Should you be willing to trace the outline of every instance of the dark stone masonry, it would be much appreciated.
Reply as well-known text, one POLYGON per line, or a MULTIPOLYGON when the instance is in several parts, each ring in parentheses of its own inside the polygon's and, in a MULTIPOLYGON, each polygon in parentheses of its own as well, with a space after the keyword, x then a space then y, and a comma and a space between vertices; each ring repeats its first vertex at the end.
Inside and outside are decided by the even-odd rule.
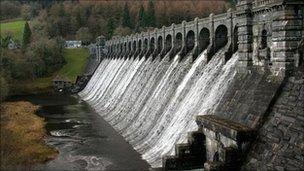
POLYGON ((257 139, 253 144, 254 144, 249 154, 248 162, 243 168, 250 169, 260 168, 264 170, 302 170, 304 167, 304 72, 302 67, 302 71, 287 79, 283 86, 282 91, 278 96, 278 98, 270 110, 269 116, 265 119, 264 124, 260 130, 257 139))

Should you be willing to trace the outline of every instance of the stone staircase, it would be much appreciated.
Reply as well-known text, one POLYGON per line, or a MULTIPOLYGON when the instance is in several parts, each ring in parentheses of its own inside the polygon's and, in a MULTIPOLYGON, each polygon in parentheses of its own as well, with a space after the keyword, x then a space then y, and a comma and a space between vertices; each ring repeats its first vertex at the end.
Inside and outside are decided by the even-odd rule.
POLYGON ((196 120, 199 127, 198 131, 188 133, 188 142, 184 144, 177 144, 175 147, 175 156, 165 156, 163 159, 163 170, 191 170, 195 169, 214 170, 240 170, 243 160, 246 156, 248 148, 255 137, 255 130, 236 122, 213 115, 204 115, 202 116, 198 116, 196 120))
POLYGON ((163 167, 167 170, 174 170, 193 169, 202 168, 205 160, 206 160, 205 156, 205 150, 203 144, 205 144, 205 137, 203 133, 199 131, 196 131, 188 133, 188 143, 181 144, 177 144, 175 147, 175 156, 165 156, 163 159, 163 167))

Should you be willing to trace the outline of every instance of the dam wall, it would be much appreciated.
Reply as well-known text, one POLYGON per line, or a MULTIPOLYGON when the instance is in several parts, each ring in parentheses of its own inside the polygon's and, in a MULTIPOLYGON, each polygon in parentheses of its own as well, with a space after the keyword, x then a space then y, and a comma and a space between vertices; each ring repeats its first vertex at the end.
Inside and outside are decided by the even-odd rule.
POLYGON ((202 168, 209 170, 252 168, 269 168, 284 167, 286 163, 296 168, 295 163, 303 161, 301 155, 294 158, 286 157, 286 161, 282 159, 286 154, 278 149, 288 143, 293 145, 284 148, 289 149, 303 149, 303 145, 292 144, 294 142, 299 142, 304 133, 298 130, 304 125, 296 121, 297 116, 301 120, 303 116, 302 96, 303 92, 303 49, 303 18, 302 14, 304 2, 297 0, 239 0, 235 11, 229 10, 225 14, 214 15, 201 19, 197 18, 193 21, 184 22, 146 32, 123 37, 116 37, 106 42, 107 54, 101 62, 86 86, 78 95, 85 101, 121 134, 142 156, 153 168, 162 167, 169 170, 202 168), (277 137, 280 129, 289 130, 293 125, 285 124, 283 120, 281 125, 274 125, 273 118, 290 121, 295 125, 294 134, 288 138, 277 137), (281 109, 288 110, 295 104, 296 111, 290 110, 291 117, 281 109), (291 98, 288 92, 298 94, 291 98), (282 107, 281 101, 286 101, 286 107, 282 107), (270 165, 272 160, 277 160, 277 164, 270 165), (271 144, 275 150, 270 152, 271 144), (296 88, 287 88, 290 84, 296 88), (263 157, 258 156, 263 153, 263 157))

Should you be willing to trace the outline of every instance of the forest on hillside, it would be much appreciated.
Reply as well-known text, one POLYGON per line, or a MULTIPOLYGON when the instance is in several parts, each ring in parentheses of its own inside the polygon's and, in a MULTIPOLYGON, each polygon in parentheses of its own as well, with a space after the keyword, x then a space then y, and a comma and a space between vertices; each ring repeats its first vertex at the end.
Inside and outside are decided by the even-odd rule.
POLYGON ((171 25, 173 23, 180 23, 184 20, 188 21, 192 20, 196 17, 207 17, 211 12, 216 14, 225 12, 229 8, 233 7, 235 0, 229 0, 215 1, 211 0, 203 1, 196 0, 176 1, 159 0, 135 1, 129 1, 125 0, 119 1, 95 1, 81 0, 59 1, 49 0, 21 1, 1 1, 1 20, 5 20, 18 17, 22 17, 26 20, 31 20, 32 29, 51 38, 58 36, 68 39, 80 39, 86 43, 93 41, 98 35, 103 35, 109 38, 115 35, 125 35, 146 30, 152 27, 158 27, 171 25))

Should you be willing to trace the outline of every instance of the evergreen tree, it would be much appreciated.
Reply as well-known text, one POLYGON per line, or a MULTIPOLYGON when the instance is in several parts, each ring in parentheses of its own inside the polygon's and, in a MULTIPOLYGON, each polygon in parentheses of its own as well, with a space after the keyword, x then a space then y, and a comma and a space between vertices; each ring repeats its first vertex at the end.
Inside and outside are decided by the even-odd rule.
POLYGON ((150 0, 148 6, 147 11, 145 16, 145 20, 146 26, 151 27, 155 27, 156 25, 155 11, 154 4, 152 0, 150 0))
POLYGON ((23 49, 27 47, 31 40, 31 32, 28 22, 26 22, 24 28, 23 34, 22 45, 23 49))
POLYGON ((133 28, 133 27, 130 15, 129 8, 127 3, 125 3, 125 4, 122 16, 122 26, 125 27, 133 28))
POLYGON ((145 10, 143 6, 142 4, 139 10, 138 17, 138 27, 145 27, 146 26, 145 23, 146 25, 145 20, 145 10))
POLYGON ((114 20, 112 17, 110 17, 107 22, 107 38, 111 39, 109 38, 111 38, 113 34, 115 29, 115 25, 114 20))

